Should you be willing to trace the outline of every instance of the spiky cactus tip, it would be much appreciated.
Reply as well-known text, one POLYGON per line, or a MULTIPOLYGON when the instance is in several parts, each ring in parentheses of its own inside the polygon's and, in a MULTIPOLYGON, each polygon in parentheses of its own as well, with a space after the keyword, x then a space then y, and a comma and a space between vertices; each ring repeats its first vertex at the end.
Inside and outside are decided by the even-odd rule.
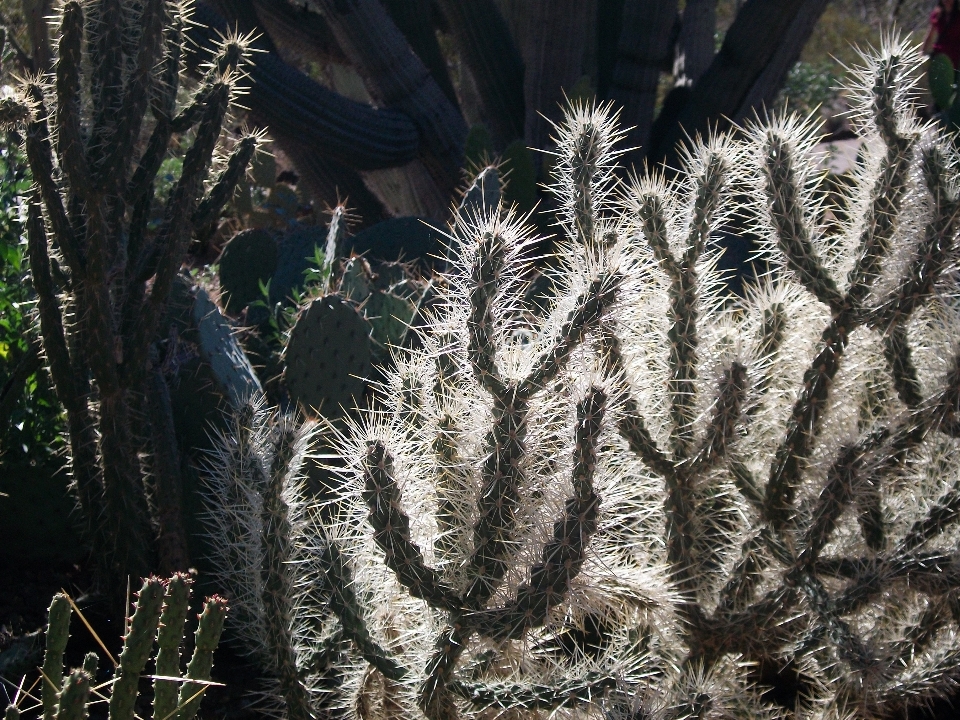
POLYGON ((337 706, 350 717, 488 717, 508 709, 534 717, 780 717, 784 712, 757 683, 757 663, 796 668, 803 688, 792 712, 804 718, 882 717, 951 692, 959 678, 960 362, 956 292, 957 154, 936 127, 917 121, 910 95, 918 57, 904 44, 889 40, 854 73, 855 112, 865 155, 839 208, 823 190, 812 130, 799 119, 776 119, 692 144, 678 176, 648 175, 620 184, 615 171, 617 130, 609 108, 572 108, 559 131, 556 192, 564 236, 550 275, 556 292, 545 314, 527 299, 533 235, 510 209, 473 207, 456 221, 450 273, 416 349, 398 353, 376 404, 343 427, 330 429, 342 460, 340 493, 324 512, 330 518, 317 545, 336 628, 353 642, 338 659, 337 706), (718 232, 739 229, 759 236, 758 278, 741 297, 731 296, 719 266, 718 232))

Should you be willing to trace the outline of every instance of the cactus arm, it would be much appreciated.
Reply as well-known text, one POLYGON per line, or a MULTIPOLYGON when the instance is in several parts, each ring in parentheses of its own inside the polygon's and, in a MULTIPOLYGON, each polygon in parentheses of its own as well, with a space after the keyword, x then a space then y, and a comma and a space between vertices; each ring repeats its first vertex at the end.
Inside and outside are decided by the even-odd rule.
POLYGON ((202 227, 215 220, 226 203, 232 196, 236 185, 243 176, 257 146, 257 136, 247 136, 241 139, 228 161, 227 167, 222 171, 208 195, 201 201, 191 217, 191 224, 195 227, 202 227))
POLYGON ((942 149, 934 147, 925 151, 922 160, 925 182, 933 200, 933 216, 926 228, 923 240, 919 243, 915 257, 904 277, 900 280, 896 289, 876 307, 866 312, 865 323, 872 327, 883 330, 900 319, 908 316, 933 293, 934 286, 945 270, 956 243, 958 224, 960 220, 960 205, 949 183, 949 165, 942 149))
POLYGON ((769 563, 763 552, 764 539, 758 535, 750 538, 743 544, 740 557, 730 574, 720 593, 715 616, 721 616, 726 615, 743 606, 752 599, 757 586, 762 579, 762 573, 769 563))
POLYGON ((387 106, 396 107, 409 115, 421 133, 421 152, 428 169, 442 190, 451 191, 458 182, 467 128, 458 108, 445 95, 407 43, 381 3, 373 0, 355 0, 348 5, 332 0, 310 0, 310 5, 320 9, 344 53, 356 67, 361 68, 372 89, 387 106))
POLYGON ((465 644, 469 636, 469 631, 465 630, 454 615, 451 619, 451 625, 442 632, 434 646, 434 652, 426 667, 426 676, 418 692, 418 705, 429 720, 454 720, 458 717, 447 687, 451 679, 457 662, 465 649, 465 644))
POLYGON ((70 184, 82 198, 89 187, 90 176, 82 141, 80 111, 80 72, 83 36, 83 11, 79 2, 69 2, 63 7, 56 70, 58 149, 62 167, 70 179, 70 184))
MULTIPOLYGON (((157 539, 158 554, 162 571, 167 573, 179 570, 186 570, 189 566, 188 537, 183 518, 182 505, 182 486, 180 444, 176 436, 169 387, 158 364, 159 358, 151 356, 151 365, 144 390, 151 442, 151 466, 154 476, 153 502, 156 507, 157 539)), ((158 670, 158 674, 165 675, 172 674, 158 670)), ((182 631, 182 620, 178 627, 182 631)))
POLYGON ((763 171, 767 193, 771 199, 770 216, 779 246, 787 260, 787 264, 802 285, 835 313, 841 311, 843 297, 835 282, 823 266, 812 245, 810 233, 801 203, 792 150, 785 138, 769 132, 766 145, 763 171))
POLYGON ((135 610, 129 624, 129 629, 124 639, 124 645, 120 656, 109 704, 109 720, 132 720, 134 715, 134 706, 138 691, 140 676, 149 658, 157 633, 164 596, 163 582, 156 578, 147 578, 139 593, 135 610))
POLYGON ((283 497, 284 484, 296 456, 297 432, 291 423, 282 423, 277 429, 273 461, 266 484, 262 491, 262 510, 264 559, 260 574, 263 582, 262 596, 269 643, 267 652, 280 685, 288 716, 293 720, 306 720, 311 717, 308 693, 298 674, 293 635, 290 626, 292 606, 291 600, 294 580, 291 576, 292 564, 291 529, 288 506, 283 497))
POLYGON ((497 288, 497 283, 505 261, 503 242, 495 233, 487 232, 482 235, 477 258, 472 267, 471 277, 473 284, 470 294, 470 303, 471 311, 468 320, 469 341, 467 350, 474 374, 482 386, 494 396, 502 396, 506 390, 506 386, 498 371, 496 360, 496 346, 491 335, 493 320, 492 308, 497 288))
POLYGON ((58 398, 66 409, 71 449, 72 468, 77 487, 80 504, 88 524, 88 530, 92 529, 91 519, 99 517, 102 510, 102 491, 98 475, 95 451, 96 441, 92 431, 93 425, 90 409, 84 395, 76 386, 77 378, 73 371, 70 354, 66 340, 62 313, 50 272, 50 261, 47 248, 47 238, 37 196, 33 195, 28 201, 27 236, 32 282, 38 298, 39 317, 44 349, 58 398))
POLYGON ((582 567, 589 541, 597 528, 600 498, 594 491, 593 478, 596 465, 596 445, 604 414, 605 394, 597 388, 592 388, 585 399, 578 403, 577 413, 578 419, 575 435, 573 474, 574 495, 566 500, 563 517, 554 522, 552 538, 543 546, 540 563, 531 569, 530 582, 519 587, 514 600, 501 608, 465 614, 464 620, 474 630, 497 641, 522 638, 529 629, 543 625, 552 609, 560 604, 582 567))
POLYGON ((227 601, 219 596, 212 596, 206 600, 195 636, 195 648, 186 672, 187 681, 182 684, 178 698, 177 706, 178 710, 172 720, 193 720, 199 709, 203 691, 207 686, 199 682, 190 681, 209 681, 213 663, 213 654, 219 642, 227 611, 227 601))
POLYGON ((726 454, 727 448, 733 436, 737 423, 741 420, 743 403, 746 393, 746 367, 737 362, 733 362, 723 375, 719 383, 711 419, 707 427, 703 445, 690 465, 688 472, 692 473, 701 472, 726 454))
POLYGON ((441 0, 440 6, 466 62, 470 68, 487 113, 498 148, 505 146, 513 140, 524 135, 523 61, 497 3, 492 0, 483 0, 471 3, 461 3, 454 0, 441 0))
POLYGON ((92 680, 96 678, 98 666, 98 655, 94 652, 89 652, 84 657, 82 665, 82 670, 89 675, 92 680))
POLYGON ((848 328, 843 324, 850 319, 849 313, 844 313, 842 317, 831 322, 821 337, 821 349, 803 376, 804 385, 788 422, 786 435, 776 451, 765 493, 765 516, 779 532, 790 520, 795 492, 803 464, 812 449, 812 441, 820 426, 819 421, 829 395, 829 388, 836 373, 848 339, 848 328))
POLYGON ((477 683, 458 680, 449 683, 448 687, 452 693, 472 703, 476 709, 498 708, 507 710, 517 708, 523 708, 530 711, 550 711, 584 704, 597 703, 607 691, 618 686, 617 677, 591 672, 581 679, 564 680, 552 685, 540 684, 477 683))
POLYGON ((178 11, 173 11, 168 24, 164 31, 164 45, 163 58, 157 69, 156 77, 152 86, 150 103, 151 111, 158 122, 162 120, 169 121, 174 117, 178 90, 180 83, 180 65, 182 53, 183 37, 183 21, 178 11))
MULTIPOLYGON (((669 359, 671 374, 669 385, 669 399, 673 424, 671 439, 674 456, 679 460, 688 459, 693 439, 693 409, 696 396, 697 328, 696 276, 693 265, 685 260, 678 263, 670 247, 663 199, 656 193, 649 193, 640 198, 639 212, 647 242, 670 282, 670 317, 672 322, 668 334, 670 345, 669 359)), ((699 237, 686 252, 695 261, 699 237)))
POLYGON ((617 272, 602 273, 598 278, 591 280, 585 292, 579 295, 573 308, 568 314, 550 348, 544 353, 530 374, 519 383, 516 391, 518 397, 527 397, 541 389, 559 373, 574 347, 583 340, 584 335, 590 330, 597 327, 605 315, 617 300, 623 277, 617 272))
POLYGON ((650 434, 639 408, 626 381, 624 361, 620 341, 609 325, 601 327, 600 344, 602 353, 609 375, 618 379, 618 392, 621 396, 622 409, 617 425, 618 431, 627 442, 632 452, 639 456, 647 466, 664 477, 674 476, 675 470, 672 462, 663 454, 650 434))
POLYGON ((901 321, 890 326, 888 334, 883 337, 884 349, 884 355, 893 380, 894 387, 900 399, 909 409, 914 410, 918 408, 922 400, 920 383, 915 366, 912 359, 912 353, 908 340, 906 327, 901 321))
POLYGON ((395 480, 391 475, 392 459, 383 444, 379 442, 370 442, 364 464, 366 483, 363 497, 369 509, 368 521, 374 530, 374 540, 385 554, 385 563, 414 597, 422 598, 437 608, 453 611, 459 607, 460 603, 454 590, 442 581, 438 573, 424 563, 421 549, 409 537, 410 520, 401 507, 400 493, 395 480))
MULTIPOLYGON (((156 659, 156 676, 180 677, 181 643, 188 611, 190 590, 192 579, 186 573, 175 573, 166 584, 157 642, 158 648, 156 659)), ((153 720, 163 720, 173 712, 176 706, 179 687, 176 681, 154 679, 153 720)))
MULTIPOLYGON (((251 61, 249 72, 251 88, 246 101, 257 121, 277 135, 301 139, 307 136, 315 138, 309 145, 309 151, 356 170, 369 170, 402 165, 416 158, 420 141, 417 127, 406 113, 387 107, 380 109, 352 101, 326 88, 269 53, 258 53, 251 61)), ((225 34, 229 29, 227 23, 204 2, 195 7, 194 20, 198 21, 187 32, 202 56, 209 53, 216 41, 216 33, 225 34)))
POLYGON ((882 162, 880 174, 871 192, 873 201, 868 209, 860 239, 858 257, 848 277, 847 303, 855 306, 862 302, 879 273, 882 261, 889 253, 891 240, 901 213, 902 202, 907 189, 908 173, 915 143, 913 138, 900 136, 897 131, 895 112, 892 95, 894 86, 889 80, 890 74, 895 72, 896 60, 890 58, 879 71, 878 82, 874 89, 875 101, 875 122, 887 146, 887 153, 882 162))
POLYGON ((457 549, 465 546, 469 539, 469 529, 462 519, 467 516, 464 500, 458 497, 458 490, 465 486, 468 481, 463 472, 463 462, 459 455, 456 439, 460 433, 451 414, 444 413, 438 422, 437 433, 432 446, 437 467, 436 488, 438 503, 436 514, 437 536, 434 542, 434 553, 438 560, 451 560, 456 557, 457 549))
POLYGON ((702 162, 702 169, 696 173, 696 194, 687 242, 687 248, 683 260, 685 267, 692 269, 705 248, 709 239, 710 231, 727 183, 728 169, 724 156, 721 152, 710 152, 702 162))
POLYGON ((41 694, 44 720, 53 720, 57 714, 58 695, 63 678, 63 657, 69 636, 69 627, 72 610, 68 598, 62 594, 56 594, 53 599, 49 608, 47 629, 45 635, 45 650, 42 670, 43 680, 41 694))
POLYGON ((90 691, 91 676, 83 670, 74 670, 64 682, 57 713, 56 720, 85 720, 88 715, 88 706, 90 691))
POLYGON ((138 321, 134 325, 135 332, 129 353, 129 360, 124 362, 125 373, 132 381, 145 367, 148 347, 154 336, 174 278, 179 269, 190 238, 189 218, 202 183, 202 178, 216 144, 226 112, 229 93, 228 85, 220 84, 204 111, 204 117, 194 143, 185 155, 181 175, 167 203, 158 241, 159 255, 155 278, 149 295, 141 308, 138 321))
POLYGON ((135 65, 126 82, 119 105, 119 121, 107 149, 106 155, 98 171, 100 181, 109 192, 116 192, 125 188, 129 171, 129 165, 134 145, 138 140, 143 119, 150 100, 150 89, 154 78, 155 68, 163 52, 165 9, 163 0, 146 0, 142 6, 138 23, 140 27, 139 45, 135 65))
POLYGON ((27 89, 31 102, 35 105, 34 116, 28 124, 25 141, 27 158, 35 182, 39 188, 55 242, 75 277, 82 277, 84 263, 73 228, 68 217, 57 185, 49 134, 48 113, 43 101, 43 90, 37 83, 30 83, 27 89))
POLYGON ((400 682, 406 675, 406 669, 390 658, 387 654, 371 637, 364 621, 360 604, 353 589, 353 580, 349 565, 344 558, 336 542, 329 539, 323 544, 321 552, 330 591, 330 605, 340 620, 344 635, 355 643, 365 659, 388 679, 400 682))
POLYGON ((118 113, 121 101, 124 39, 123 34, 124 9, 121 0, 98 0, 87 8, 87 48, 92 68, 90 86, 93 114, 93 120, 87 147, 87 157, 96 185, 103 189, 104 178, 100 171, 108 154, 107 149, 119 120, 118 113))
POLYGON ((891 554, 895 557, 905 556, 920 547, 937 535, 943 532, 949 524, 957 522, 960 517, 960 480, 957 480, 949 491, 939 498, 922 519, 916 521, 891 554))

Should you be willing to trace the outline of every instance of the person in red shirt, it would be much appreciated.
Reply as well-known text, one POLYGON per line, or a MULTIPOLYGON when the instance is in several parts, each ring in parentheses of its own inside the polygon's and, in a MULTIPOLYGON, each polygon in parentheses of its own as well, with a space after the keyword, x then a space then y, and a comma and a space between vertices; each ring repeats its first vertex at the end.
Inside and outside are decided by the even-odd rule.
POLYGON ((938 5, 933 11, 930 18, 930 28, 923 45, 924 54, 935 55, 942 53, 949 57, 955 68, 960 67, 960 14, 957 0, 939 0, 938 5))

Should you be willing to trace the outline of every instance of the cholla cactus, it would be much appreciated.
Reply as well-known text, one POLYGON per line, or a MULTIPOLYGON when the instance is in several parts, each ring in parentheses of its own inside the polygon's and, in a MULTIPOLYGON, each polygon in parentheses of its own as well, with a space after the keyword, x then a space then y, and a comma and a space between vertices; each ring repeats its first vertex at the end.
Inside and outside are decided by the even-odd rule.
POLYGON ((952 691, 960 674, 960 531, 960 355, 954 269, 958 215, 956 158, 948 139, 916 119, 909 97, 917 55, 891 41, 855 77, 865 158, 843 207, 826 206, 810 129, 798 120, 777 120, 695 145, 678 180, 645 176, 622 188, 615 183, 614 120, 607 109, 572 108, 560 132, 557 191, 564 230, 553 308, 543 317, 523 302, 532 236, 510 211, 460 217, 447 289, 419 349, 402 354, 381 392, 382 402, 338 434, 343 484, 320 543, 332 618, 324 623, 355 643, 340 665, 339 708, 349 717, 780 717, 751 672, 758 662, 792 663, 802 678, 797 717, 881 717, 952 691), (725 296, 712 237, 733 209, 760 234, 769 270, 741 300, 725 296))
POLYGON ((339 641, 322 636, 323 603, 314 588, 319 559, 308 550, 315 545, 316 530, 303 498, 303 465, 315 426, 268 410, 261 395, 248 400, 233 417, 232 427, 219 436, 207 464, 207 527, 213 554, 211 560, 221 587, 229 594, 233 608, 231 620, 242 649, 259 663, 268 679, 261 691, 264 709, 298 720, 313 717, 323 698, 319 696, 325 643, 335 649, 339 641))

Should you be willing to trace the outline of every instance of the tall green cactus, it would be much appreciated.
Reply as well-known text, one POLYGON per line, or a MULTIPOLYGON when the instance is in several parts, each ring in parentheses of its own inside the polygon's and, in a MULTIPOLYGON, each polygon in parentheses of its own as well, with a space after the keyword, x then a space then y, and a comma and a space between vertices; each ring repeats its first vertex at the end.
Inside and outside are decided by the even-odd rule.
MULTIPOLYGON (((197 629, 193 653, 185 675, 180 671, 180 655, 192 581, 186 574, 176 574, 166 581, 153 577, 145 580, 138 596, 134 613, 131 617, 113 680, 103 686, 91 687, 97 674, 98 657, 94 652, 85 656, 82 668, 74 669, 64 678, 63 659, 72 611, 72 601, 63 594, 56 595, 51 603, 42 676, 42 697, 43 715, 58 720, 83 720, 88 717, 92 691, 108 698, 109 720, 134 720, 141 676, 156 643, 159 647, 156 657, 153 710, 153 720, 194 720, 205 688, 209 686, 213 652, 218 645, 227 611, 227 601, 217 596, 206 599, 197 629)), ((21 716, 18 707, 12 704, 6 708, 5 720, 16 720, 21 716)))
POLYGON ((960 161, 947 136, 918 120, 909 99, 918 56, 894 41, 855 72, 851 95, 867 155, 841 208, 827 221, 813 131, 796 119, 775 120, 694 144, 674 181, 655 174, 619 184, 615 167, 617 131, 608 109, 573 107, 559 130, 555 189, 563 235, 548 317, 531 319, 524 300, 532 235, 509 210, 460 217, 453 266, 430 323, 382 384, 380 400, 336 436, 343 488, 326 510, 332 522, 313 544, 327 570, 319 582, 344 633, 359 639, 341 661, 340 709, 349 717, 553 717, 783 717, 752 671, 760 662, 797 668, 803 687, 791 715, 804 718, 887 717, 953 692, 960 674, 960 444, 960 365, 955 267, 960 229, 960 161), (735 213, 759 235, 769 270, 740 300, 726 296, 715 237, 735 213))
MULTIPOLYGON (((215 220, 254 152, 257 136, 242 136, 212 182, 205 186, 238 79, 245 42, 232 37, 222 43, 197 90, 184 107, 178 107, 184 25, 189 19, 181 6, 166 0, 98 0, 89 4, 71 0, 60 7, 55 78, 32 77, 23 82, 18 95, 2 101, 1 124, 22 129, 35 188, 27 199, 30 266, 37 294, 42 338, 56 391, 67 412, 73 475, 81 512, 97 553, 119 588, 128 574, 145 575, 155 563, 154 538, 145 497, 143 465, 139 457, 151 439, 134 418, 143 414, 152 344, 167 333, 160 325, 172 283, 184 259, 193 229, 215 220), (193 139, 183 157, 182 172, 162 205, 155 191, 157 174, 175 136, 188 136, 193 139), (148 225, 149 218, 163 217, 158 228, 148 225)), ((184 533, 178 514, 158 512, 160 539, 184 533)))

